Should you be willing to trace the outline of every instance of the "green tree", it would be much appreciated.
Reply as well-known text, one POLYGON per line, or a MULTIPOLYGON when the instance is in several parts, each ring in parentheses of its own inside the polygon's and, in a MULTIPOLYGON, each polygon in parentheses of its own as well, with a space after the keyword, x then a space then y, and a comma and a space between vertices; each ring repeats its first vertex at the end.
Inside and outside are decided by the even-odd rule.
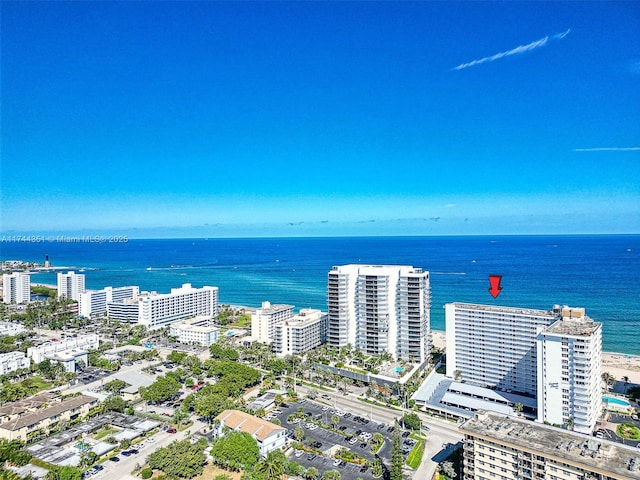
POLYGON ((445 461, 440 464, 441 469, 443 473, 447 476, 452 479, 456 477, 458 475, 457 474, 454 469, 453 463, 450 461, 445 461))
POLYGON ((516 402, 513 408, 515 412, 519 414, 522 412, 523 408, 523 404, 520 402, 516 402))
POLYGON ((147 387, 140 387, 140 393, 143 400, 159 403, 163 402, 176 395, 180 390, 181 384, 173 378, 166 376, 161 376, 152 384, 147 387))
POLYGON ((334 427, 335 428, 336 428, 340 420, 340 417, 337 415, 335 414, 331 416, 331 421, 334 427))
POLYGON ((192 444, 186 439, 181 441, 176 441, 164 448, 160 448, 149 455, 147 462, 150 468, 161 470, 169 477, 193 478, 198 475, 202 474, 203 468, 206 463, 206 458, 203 452, 203 448, 201 444, 192 444))
POLYGON ((322 480, 341 480, 341 475, 339 471, 334 469, 333 470, 329 470, 324 472, 322 476, 322 480))
POLYGON ((254 470, 265 478, 265 480, 279 480, 285 470, 285 466, 287 462, 286 458, 281 450, 273 450, 268 453, 266 458, 260 461, 255 465, 254 470))
POLYGON ((45 480, 81 480, 82 476, 82 472, 80 468, 71 466, 64 466, 60 467, 56 467, 49 471, 45 476, 45 480))
POLYGON ((112 393, 118 395, 120 395, 123 389, 128 388, 129 384, 122 380, 116 379, 106 383, 103 387, 104 391, 112 393))
POLYGON ((196 396, 194 406, 195 413, 210 422, 223 411, 227 409, 233 408, 234 404, 232 400, 226 396, 218 394, 203 394, 196 396))
POLYGON ((300 425, 296 426, 293 432, 293 434, 294 438, 298 441, 302 441, 305 435, 305 431, 304 430, 300 425))
POLYGON ((402 444, 401 433, 396 423, 396 427, 392 435, 392 448, 391 455, 390 480, 403 480, 402 470, 404 463, 404 458, 402 450, 402 444))
POLYGON ((408 428, 412 430, 419 430, 421 426, 421 422, 420 419, 416 413, 411 413, 404 415, 402 421, 406 429, 407 428, 408 428))
POLYGON ((249 469, 253 467, 257 461, 259 456, 259 448, 255 439, 249 433, 232 431, 227 433, 224 437, 218 438, 213 444, 211 448, 210 454, 216 464, 222 467, 235 471, 242 469, 249 469))
POLYGON ((110 395, 103 403, 103 407, 105 411, 111 411, 120 412, 120 413, 124 412, 128 405, 126 401, 120 396, 110 395))
POLYGON ((319 472, 317 468, 312 466, 308 468, 304 474, 304 478, 308 480, 315 480, 319 477, 319 472))
POLYGON ((142 479, 146 480, 151 478, 153 475, 153 471, 151 468, 147 467, 140 471, 140 475, 142 479))

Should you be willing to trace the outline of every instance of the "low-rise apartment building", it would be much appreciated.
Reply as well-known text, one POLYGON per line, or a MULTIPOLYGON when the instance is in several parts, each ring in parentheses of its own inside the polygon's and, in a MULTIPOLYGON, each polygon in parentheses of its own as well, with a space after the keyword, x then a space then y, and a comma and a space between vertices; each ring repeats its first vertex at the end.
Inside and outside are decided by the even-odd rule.
POLYGON ((216 417, 218 423, 215 427, 217 436, 223 436, 226 428, 236 431, 244 432, 250 434, 257 442, 259 447, 260 455, 264 457, 271 451, 280 448, 286 444, 286 429, 270 422, 241 411, 235 410, 225 410, 216 417))
POLYGON ((83 416, 87 415, 92 407, 96 406, 99 402, 97 398, 81 395, 58 401, 53 401, 50 406, 33 410, 20 407, 21 413, 14 413, 13 418, 0 423, 0 437, 9 440, 19 440, 25 442, 40 434, 46 434, 62 422, 69 422, 83 416))
POLYGON ((23 352, 15 351, 13 352, 9 352, 5 354, 0 354, 0 375, 4 375, 11 372, 22 369, 29 369, 31 362, 23 352))
POLYGON ((195 317, 197 318, 188 319, 177 322, 170 325, 169 335, 175 338, 178 342, 186 344, 199 345, 208 347, 217 342, 219 337, 219 328, 214 326, 212 318, 207 317, 195 317))

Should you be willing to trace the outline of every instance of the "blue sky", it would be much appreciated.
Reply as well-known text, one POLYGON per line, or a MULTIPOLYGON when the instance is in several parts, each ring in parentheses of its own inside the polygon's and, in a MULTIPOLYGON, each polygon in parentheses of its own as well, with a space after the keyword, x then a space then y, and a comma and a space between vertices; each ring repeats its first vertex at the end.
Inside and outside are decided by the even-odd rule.
POLYGON ((72 233, 171 236, 388 235, 551 233, 640 233, 640 8, 636 2, 220 2, 2 2, 1 233, 6 234, 72 233))

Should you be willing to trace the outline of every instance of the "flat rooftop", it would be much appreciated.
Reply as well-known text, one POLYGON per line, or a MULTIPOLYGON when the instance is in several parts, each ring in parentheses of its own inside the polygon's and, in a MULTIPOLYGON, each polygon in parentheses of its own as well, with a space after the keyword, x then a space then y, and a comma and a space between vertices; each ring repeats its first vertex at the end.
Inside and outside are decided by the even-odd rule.
POLYGON ((497 312, 513 314, 531 315, 540 316, 558 316, 558 313, 551 310, 545 310, 516 307, 499 306, 475 304, 455 302, 451 303, 451 304, 458 308, 470 309, 475 310, 491 312, 497 312))
POLYGON ((512 445, 521 450, 561 461, 571 465, 596 471, 620 475, 626 478, 640 478, 640 466, 634 471, 629 469, 630 464, 640 465, 640 449, 584 435, 559 428, 524 420, 520 418, 483 411, 478 413, 459 427, 460 432, 490 439, 506 445, 512 445))
POLYGON ((568 319, 564 318, 555 322, 546 329, 543 333, 551 333, 561 335, 584 336, 591 336, 597 329, 601 327, 601 323, 595 322, 588 317, 584 317, 581 319, 568 319))

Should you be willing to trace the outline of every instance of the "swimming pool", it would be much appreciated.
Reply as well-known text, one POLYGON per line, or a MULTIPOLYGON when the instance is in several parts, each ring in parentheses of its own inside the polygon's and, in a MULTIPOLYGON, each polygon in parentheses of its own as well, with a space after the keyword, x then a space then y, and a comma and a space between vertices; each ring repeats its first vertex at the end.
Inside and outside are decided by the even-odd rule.
POLYGON ((603 396, 602 398, 604 402, 606 402, 613 405, 617 405, 627 407, 631 406, 630 405, 627 401, 613 397, 603 396))

